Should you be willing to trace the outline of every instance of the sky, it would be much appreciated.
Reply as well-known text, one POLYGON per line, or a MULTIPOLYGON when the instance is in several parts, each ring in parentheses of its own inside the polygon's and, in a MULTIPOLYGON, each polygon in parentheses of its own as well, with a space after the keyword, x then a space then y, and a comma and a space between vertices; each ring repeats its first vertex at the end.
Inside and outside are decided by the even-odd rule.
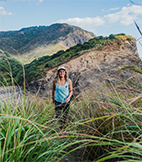
POLYGON ((139 55, 142 58, 142 45, 141 47, 142 41, 141 36, 136 27, 135 26, 134 22, 135 20, 142 32, 142 0, 0 0, 0 31, 10 31, 19 30, 23 28, 34 26, 44 26, 42 25, 49 26, 55 23, 66 23, 70 25, 74 25, 82 28, 88 31, 92 32, 97 36, 108 36, 111 34, 126 33, 124 34, 130 35, 136 38, 139 55))

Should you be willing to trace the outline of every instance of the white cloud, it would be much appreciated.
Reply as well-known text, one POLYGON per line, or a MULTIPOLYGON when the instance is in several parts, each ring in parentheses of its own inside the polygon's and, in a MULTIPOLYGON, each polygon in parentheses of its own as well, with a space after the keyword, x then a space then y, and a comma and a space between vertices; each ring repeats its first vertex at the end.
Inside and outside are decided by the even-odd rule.
POLYGON ((95 27, 99 26, 104 25, 105 21, 101 18, 99 17, 89 18, 91 17, 81 18, 75 17, 77 18, 71 18, 64 20, 62 19, 57 22, 60 23, 66 23, 74 25, 79 26, 88 30, 90 30, 93 28, 91 27, 95 27))
MULTIPOLYGON (((115 23, 120 24, 126 26, 132 24, 134 20, 141 19, 142 15, 142 6, 134 5, 128 5, 128 6, 121 8, 121 10, 117 12, 115 12, 111 14, 105 15, 101 17, 97 16, 97 17, 90 18, 92 17, 78 18, 80 17, 66 19, 64 20, 62 19, 57 22, 60 23, 67 23, 73 25, 79 26, 87 30, 89 30, 93 31, 95 27, 105 26, 105 24, 108 28, 108 26, 112 26, 115 23)), ((113 11, 112 10, 114 11, 119 8, 112 8, 109 10, 113 11)))
POLYGON ((38 0, 38 4, 37 2, 38 5, 44 1, 42 0, 38 0))
POLYGON ((138 19, 139 16, 142 16, 142 6, 141 6, 131 5, 133 6, 124 7, 118 12, 112 14, 106 15, 105 15, 103 19, 106 21, 110 22, 108 23, 113 23, 117 22, 122 24, 123 25, 128 25, 132 24, 135 19, 138 19))
POLYGON ((4 16, 8 15, 12 15, 12 13, 11 12, 7 12, 3 7, 0 7, 0 15, 4 15, 4 16))
POLYGON ((101 9, 102 12, 115 11, 121 8, 117 7, 113 7, 115 8, 111 8, 107 10, 103 9, 101 9))
POLYGON ((43 0, 39 0, 39 3, 43 2, 43 0))
POLYGON ((109 11, 119 10, 118 9, 120 8, 118 7, 114 8, 110 8, 109 11))

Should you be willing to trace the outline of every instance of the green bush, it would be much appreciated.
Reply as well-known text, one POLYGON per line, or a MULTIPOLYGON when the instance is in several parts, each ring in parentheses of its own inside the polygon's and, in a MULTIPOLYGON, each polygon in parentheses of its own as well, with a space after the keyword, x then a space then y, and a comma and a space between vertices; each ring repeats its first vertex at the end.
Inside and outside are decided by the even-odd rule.
POLYGON ((127 34, 124 33, 120 33, 118 34, 114 34, 117 36, 121 36, 122 35, 123 36, 127 34))
POLYGON ((109 39, 115 39, 115 35, 114 34, 110 34, 109 37, 109 39))
POLYGON ((129 37, 129 38, 126 39, 129 41, 131 41, 133 39, 129 37))
POLYGON ((105 38, 102 36, 97 37, 100 39, 101 39, 105 38))
POLYGON ((50 68, 54 66, 56 64, 52 61, 50 61, 46 64, 45 65, 44 67, 46 68, 50 68))

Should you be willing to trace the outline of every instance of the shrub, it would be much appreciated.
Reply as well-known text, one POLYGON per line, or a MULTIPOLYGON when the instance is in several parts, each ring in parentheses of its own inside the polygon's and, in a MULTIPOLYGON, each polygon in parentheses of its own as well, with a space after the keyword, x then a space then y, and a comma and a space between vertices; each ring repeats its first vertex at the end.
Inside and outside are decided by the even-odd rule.
POLYGON ((105 38, 102 36, 97 37, 100 39, 101 39, 105 38))
POLYGON ((54 66, 56 64, 52 61, 48 62, 47 65, 46 63, 44 67, 46 68, 50 68, 54 66))
POLYGON ((109 39, 115 39, 115 35, 111 34, 109 35, 109 39))
POLYGON ((131 41, 133 39, 129 37, 129 38, 126 39, 129 41, 131 41))

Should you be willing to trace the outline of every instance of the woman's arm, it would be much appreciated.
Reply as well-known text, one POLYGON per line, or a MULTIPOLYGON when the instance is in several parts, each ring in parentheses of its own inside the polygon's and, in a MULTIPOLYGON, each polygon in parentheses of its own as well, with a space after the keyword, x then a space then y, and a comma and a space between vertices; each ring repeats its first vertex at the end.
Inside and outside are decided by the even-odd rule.
POLYGON ((70 79, 68 80, 69 84, 69 95, 67 99, 66 98, 65 103, 68 103, 70 98, 71 98, 71 97, 73 93, 73 89, 71 80, 70 79))
POLYGON ((55 103, 55 79, 53 80, 52 93, 52 102, 55 103))

